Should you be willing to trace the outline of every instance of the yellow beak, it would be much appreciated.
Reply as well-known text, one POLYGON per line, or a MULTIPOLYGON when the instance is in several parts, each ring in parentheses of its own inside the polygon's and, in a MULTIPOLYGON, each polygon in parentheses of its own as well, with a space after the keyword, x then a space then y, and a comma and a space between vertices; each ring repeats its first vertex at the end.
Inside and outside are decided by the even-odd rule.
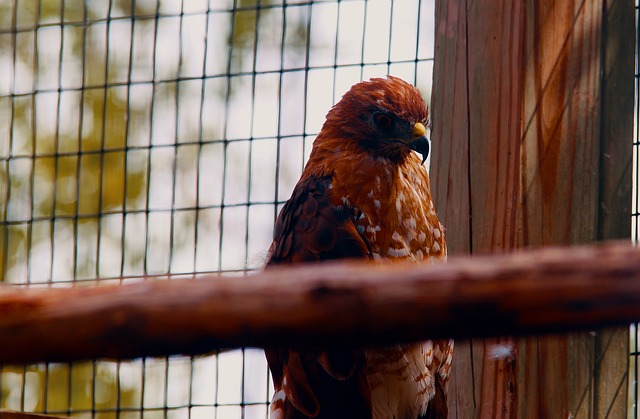
POLYGON ((426 127, 421 122, 417 122, 414 126, 413 128, 413 132, 414 138, 416 138, 423 137, 426 133, 426 127))
POLYGON ((409 144, 410 148, 415 151, 421 154, 423 159, 422 164, 426 161, 429 151, 430 147, 428 138, 426 136, 426 128, 423 123, 417 122, 413 128, 413 132, 414 138, 409 144))

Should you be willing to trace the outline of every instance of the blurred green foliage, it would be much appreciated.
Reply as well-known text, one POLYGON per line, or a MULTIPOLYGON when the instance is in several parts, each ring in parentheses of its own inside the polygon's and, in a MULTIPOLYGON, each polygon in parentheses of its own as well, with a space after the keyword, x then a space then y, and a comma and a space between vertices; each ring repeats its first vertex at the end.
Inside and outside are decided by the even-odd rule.
MULTIPOLYGON (((31 274, 15 267, 43 263, 29 259, 33 249, 45 242, 56 244, 52 236, 56 220, 71 219, 75 235, 72 246, 80 246, 83 232, 97 230, 105 213, 125 214, 128 208, 145 208, 150 186, 148 180, 148 164, 129 164, 132 146, 141 144, 140 140, 132 137, 132 127, 151 124, 149 109, 144 106, 132 106, 126 84, 114 87, 106 87, 114 80, 126 79, 129 66, 128 59, 117 61, 105 51, 104 35, 87 25, 85 19, 107 21, 108 10, 120 17, 153 17, 159 7, 156 1, 115 0, 108 2, 73 0, 54 0, 28 1, 0 0, 0 32, 5 34, 0 43, 0 68, 12 69, 11 93, 0 93, 0 112, 11 114, 10 138, 0 143, 0 281, 25 282, 25 278, 11 278, 12 273, 31 274), (69 89, 59 84, 64 78, 58 74, 58 88, 39 90, 37 84, 46 72, 65 71, 68 64, 80 63, 78 77, 69 89), (42 54, 36 42, 38 37, 49 36, 41 27, 64 27, 64 45, 59 53, 42 54), (44 234, 35 234, 34 219, 48 224, 44 234), (47 95, 54 97, 54 106, 40 108, 39 101, 47 95), (54 119, 54 127, 40 128, 41 121, 54 119), (32 89, 25 90, 23 85, 32 78, 32 89), (19 32, 10 34, 17 27, 19 32)), ((82 416, 91 415, 91 410, 116 409, 119 405, 142 409, 141 386, 120 382, 114 363, 90 362, 71 365, 4 366, 0 371, 0 408, 21 409, 37 412, 61 412, 82 416)), ((258 13, 255 9, 234 14, 233 32, 226 34, 228 47, 233 48, 232 66, 240 68, 244 60, 253 53, 258 13)), ((96 271, 96 261, 78 252, 70 272, 96 271)), ((290 22, 294 35, 287 39, 290 48, 304 48, 305 25, 290 22)), ((149 38, 154 36, 155 19, 137 20, 149 38)), ((243 9, 272 1, 240 0, 236 4, 243 9)), ((145 256, 145 252, 130 251, 129 264, 145 256)), ((118 234, 103 228, 100 235, 118 240, 118 234)), ((171 90, 154 87, 157 100, 171 90)), ((261 9, 260 14, 282 13, 282 9, 261 9)), ((116 411, 95 416, 103 418, 116 418, 116 411)), ((227 60, 227 48, 218 52, 221 60, 227 60)), ((211 132, 211 127, 201 127, 201 132, 211 132)), ((192 155, 195 165, 199 155, 195 151, 192 155)), ((28 278, 41 283, 43 278, 28 278)))

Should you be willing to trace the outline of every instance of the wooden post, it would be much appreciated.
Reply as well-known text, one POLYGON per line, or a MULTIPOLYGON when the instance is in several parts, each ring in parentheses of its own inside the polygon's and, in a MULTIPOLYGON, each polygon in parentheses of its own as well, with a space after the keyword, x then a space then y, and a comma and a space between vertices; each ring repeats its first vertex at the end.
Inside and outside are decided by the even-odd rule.
MULTIPOLYGON (((450 254, 500 252, 522 247, 586 243, 609 238, 622 238, 630 236, 631 168, 631 144, 633 129, 633 82, 635 29, 633 1, 629 0, 523 0, 449 0, 436 3, 436 48, 433 97, 433 143, 432 178, 436 207, 446 228, 450 254)), ((626 417, 626 381, 628 353, 628 333, 627 328, 541 338, 457 341, 449 402, 452 417, 509 417, 528 418, 551 417, 626 417), (512 350, 512 356, 492 358, 491 349, 496 343, 512 350)))

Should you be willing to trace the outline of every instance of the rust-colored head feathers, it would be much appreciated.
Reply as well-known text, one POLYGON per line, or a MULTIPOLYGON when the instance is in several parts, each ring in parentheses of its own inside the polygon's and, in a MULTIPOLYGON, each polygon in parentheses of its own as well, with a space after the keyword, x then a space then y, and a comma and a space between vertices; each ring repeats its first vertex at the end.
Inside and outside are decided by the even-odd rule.
POLYGON ((417 88, 397 77, 389 76, 385 78, 374 78, 368 81, 355 84, 329 112, 317 141, 317 146, 347 148, 352 152, 360 152, 369 153, 375 157, 383 157, 398 163, 402 162, 412 150, 419 152, 425 160, 428 153, 428 142, 425 127, 428 123, 428 110, 417 88))

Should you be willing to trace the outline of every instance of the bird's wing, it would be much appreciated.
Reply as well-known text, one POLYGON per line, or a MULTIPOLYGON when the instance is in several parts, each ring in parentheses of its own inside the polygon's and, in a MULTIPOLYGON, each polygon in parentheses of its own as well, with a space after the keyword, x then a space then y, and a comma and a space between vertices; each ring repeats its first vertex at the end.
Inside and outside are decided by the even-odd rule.
POLYGON ((353 218, 356 214, 352 208, 333 205, 329 192, 332 186, 330 176, 319 178, 313 176, 300 180, 292 195, 283 208, 276 222, 273 242, 269 251, 269 260, 266 266, 347 258, 368 258, 370 253, 367 245, 356 229, 353 218))
MULTIPOLYGON (((371 417, 371 404, 365 375, 360 367, 363 361, 362 352, 350 349, 325 351, 301 350, 289 348, 274 348, 265 350, 276 390, 271 408, 272 417, 283 418, 314 417, 322 418, 339 417, 371 417)), ((273 242, 270 248, 268 266, 346 258, 368 259, 371 255, 368 246, 358 233, 353 220, 355 215, 353 208, 334 205, 330 196, 331 176, 319 178, 312 176, 301 180, 296 187, 291 198, 284 206, 276 222, 273 242)))

